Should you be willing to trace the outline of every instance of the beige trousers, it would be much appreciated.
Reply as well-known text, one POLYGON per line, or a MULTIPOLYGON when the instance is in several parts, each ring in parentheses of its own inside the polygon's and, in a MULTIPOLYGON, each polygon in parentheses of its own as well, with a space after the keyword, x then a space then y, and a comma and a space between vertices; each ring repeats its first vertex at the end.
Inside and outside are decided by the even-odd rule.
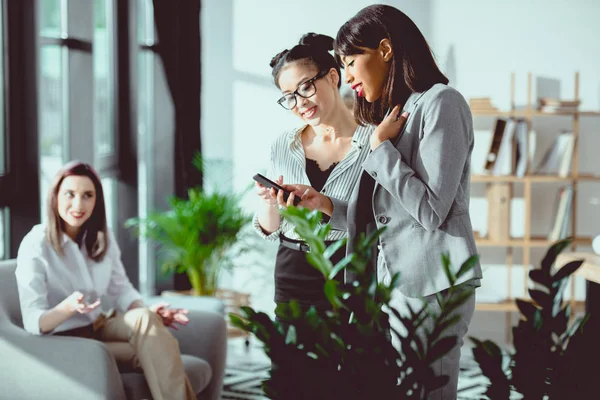
MULTIPOLYGON (((104 342, 115 358, 118 363, 136 368, 141 367, 154 400, 191 400, 197 398, 186 375, 180 354, 178 342, 164 325, 160 317, 153 312, 146 308, 137 308, 122 314, 102 315, 93 324, 93 338, 104 342)), ((79 328, 70 332, 72 336, 88 336, 81 333, 79 328)))

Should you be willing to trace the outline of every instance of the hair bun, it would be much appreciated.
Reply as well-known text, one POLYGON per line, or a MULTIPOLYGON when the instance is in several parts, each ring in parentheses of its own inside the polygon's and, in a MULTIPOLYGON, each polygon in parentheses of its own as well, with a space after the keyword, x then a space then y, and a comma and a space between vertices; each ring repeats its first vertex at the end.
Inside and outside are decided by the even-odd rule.
POLYGON ((302 36, 299 42, 300 45, 305 45, 313 47, 326 52, 333 50, 333 46, 334 40, 332 37, 325 35, 313 33, 312 32, 306 34, 302 36))
POLYGON ((290 50, 286 49, 277 54, 271 59, 270 63, 270 67, 273 68, 274 68, 279 62, 289 51, 290 50))

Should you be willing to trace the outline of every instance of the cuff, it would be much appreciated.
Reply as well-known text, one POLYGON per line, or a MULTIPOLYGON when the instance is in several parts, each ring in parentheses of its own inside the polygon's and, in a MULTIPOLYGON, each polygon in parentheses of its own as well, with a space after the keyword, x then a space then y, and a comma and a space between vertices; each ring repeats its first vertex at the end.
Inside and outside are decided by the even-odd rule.
POLYGON ((52 333, 50 332, 46 333, 42 333, 40 329, 40 319, 46 310, 39 310, 31 310, 27 312, 27 316, 23 320, 23 325, 25 330, 30 333, 36 335, 42 335, 52 333))
POLYGON ((332 228, 336 230, 346 231, 348 226, 347 219, 347 214, 348 204, 347 202, 330 197, 330 199, 333 205, 333 211, 331 216, 329 222, 332 228))
POLYGON ((279 239, 279 235, 281 231, 281 228, 278 229, 270 234, 266 234, 263 230, 258 220, 258 215, 254 214, 252 222, 252 226, 255 231, 259 236, 268 241, 274 242, 278 240, 279 239))

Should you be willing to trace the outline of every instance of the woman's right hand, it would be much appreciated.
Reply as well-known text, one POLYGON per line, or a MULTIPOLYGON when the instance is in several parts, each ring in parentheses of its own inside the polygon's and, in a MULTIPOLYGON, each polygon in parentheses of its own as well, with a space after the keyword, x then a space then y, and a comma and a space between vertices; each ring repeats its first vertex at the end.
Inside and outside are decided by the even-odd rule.
MULTIPOLYGON (((258 195, 265 203, 271 207, 276 207, 278 203, 277 198, 277 192, 275 189, 266 187, 255 181, 255 188, 258 195)), ((280 175, 278 179, 274 182, 280 185, 284 184, 283 183, 283 176, 280 175)))
POLYGON ((100 299, 96 299, 93 303, 87 304, 85 301, 85 295, 77 290, 70 295, 62 302, 64 309, 68 312, 73 314, 75 313, 86 314, 96 309, 101 303, 100 299))
MULTIPOLYGON (((317 210, 330 216, 333 207, 330 199, 325 195, 319 192, 310 186, 299 184, 286 184, 288 185, 281 185, 287 190, 294 194, 295 197, 300 197, 301 201, 298 206, 307 208, 311 210, 317 210)), ((288 202, 292 201, 289 198, 288 202)))

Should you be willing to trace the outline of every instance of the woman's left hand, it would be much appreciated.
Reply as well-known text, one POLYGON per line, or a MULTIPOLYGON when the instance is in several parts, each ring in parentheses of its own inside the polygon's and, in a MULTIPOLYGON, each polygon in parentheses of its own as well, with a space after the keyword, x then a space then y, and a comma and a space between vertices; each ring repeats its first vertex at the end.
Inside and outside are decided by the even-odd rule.
POLYGON ((392 140, 396 138, 401 131, 408 118, 408 112, 405 112, 400 115, 401 109, 399 105, 396 105, 393 109, 383 121, 379 124, 370 137, 370 144, 371 150, 373 150, 386 140, 392 140))
POLYGON ((173 308, 168 308, 170 304, 164 303, 161 303, 150 306, 149 309, 157 314, 162 319, 163 323, 166 327, 170 327, 176 330, 179 330, 176 324, 183 325, 187 325, 190 319, 185 315, 189 313, 189 311, 185 309, 173 308))

